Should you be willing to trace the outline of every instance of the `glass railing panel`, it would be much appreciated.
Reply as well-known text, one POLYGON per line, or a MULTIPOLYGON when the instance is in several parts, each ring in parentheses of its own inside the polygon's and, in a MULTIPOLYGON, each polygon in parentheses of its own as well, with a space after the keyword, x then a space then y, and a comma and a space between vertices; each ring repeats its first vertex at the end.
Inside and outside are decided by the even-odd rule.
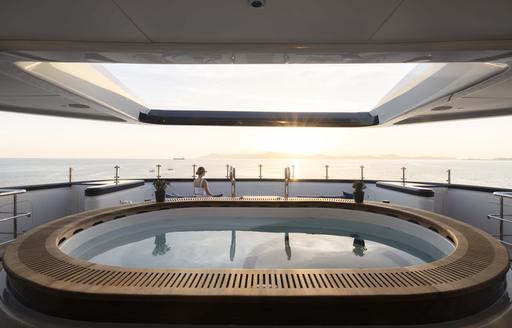
POLYGON ((206 178, 226 178, 227 166, 236 167, 237 179, 251 178, 258 179, 260 175, 260 164, 262 179, 283 179, 285 167, 290 167, 292 179, 326 179, 326 172, 329 179, 342 179, 353 180, 360 179, 362 164, 364 168, 364 178, 368 180, 385 180, 402 181, 402 167, 406 167, 405 174, 406 181, 420 181, 442 183, 447 183, 447 170, 451 170, 451 184, 460 184, 512 188, 512 160, 448 160, 404 159, 375 159, 303 158, 299 159, 287 158, 214 158, 174 159, 170 156, 165 159, 0 159, 0 187, 6 187, 69 182, 69 168, 72 168, 72 181, 79 181, 113 179, 115 175, 114 166, 119 165, 119 178, 124 179, 144 179, 155 178, 158 173, 157 164, 161 164, 160 173, 161 178, 193 178, 194 167, 204 166, 207 171, 206 178))

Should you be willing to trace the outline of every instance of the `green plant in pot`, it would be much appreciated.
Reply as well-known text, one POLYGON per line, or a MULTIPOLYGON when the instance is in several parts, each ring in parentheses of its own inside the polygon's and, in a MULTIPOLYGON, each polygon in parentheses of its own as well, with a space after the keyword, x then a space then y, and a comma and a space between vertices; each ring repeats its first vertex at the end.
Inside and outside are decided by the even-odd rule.
POLYGON ((161 179, 157 179, 153 181, 153 185, 155 189, 155 196, 156 202, 164 202, 165 200, 166 189, 169 184, 170 183, 165 180, 161 179))
POLYGON ((362 179, 353 183, 353 191, 354 199, 356 203, 362 203, 364 200, 364 189, 366 189, 366 186, 362 179))

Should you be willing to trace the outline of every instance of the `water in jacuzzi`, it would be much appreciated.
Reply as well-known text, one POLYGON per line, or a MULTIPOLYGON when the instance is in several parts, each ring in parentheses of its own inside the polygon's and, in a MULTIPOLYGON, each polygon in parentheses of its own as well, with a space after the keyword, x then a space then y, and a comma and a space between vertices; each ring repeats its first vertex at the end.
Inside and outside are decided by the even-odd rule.
MULTIPOLYGON (((220 222, 205 224, 191 224, 191 222, 203 221, 199 218, 174 219, 161 224, 130 225, 99 234, 73 246, 65 245, 64 250, 70 255, 96 263, 125 267, 140 268, 336 268, 367 268, 400 267, 420 264, 430 262, 445 256, 446 252, 436 247, 437 240, 427 240, 382 224, 378 225, 332 219, 304 218, 279 219, 275 222, 268 218, 251 218, 249 222, 260 222, 257 224, 247 225, 248 220, 227 217, 220 222)), ((402 223, 413 229, 426 229, 407 222, 402 223)), ((436 237, 434 232, 425 232, 436 237)))

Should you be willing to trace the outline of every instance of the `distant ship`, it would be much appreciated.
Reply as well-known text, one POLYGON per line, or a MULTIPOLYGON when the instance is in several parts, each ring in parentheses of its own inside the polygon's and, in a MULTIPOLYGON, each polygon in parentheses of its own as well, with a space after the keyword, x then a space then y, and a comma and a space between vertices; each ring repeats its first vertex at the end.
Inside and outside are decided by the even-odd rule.
POLYGON ((183 160, 186 158, 182 157, 175 157, 177 158, 173 158, 173 160, 183 160))

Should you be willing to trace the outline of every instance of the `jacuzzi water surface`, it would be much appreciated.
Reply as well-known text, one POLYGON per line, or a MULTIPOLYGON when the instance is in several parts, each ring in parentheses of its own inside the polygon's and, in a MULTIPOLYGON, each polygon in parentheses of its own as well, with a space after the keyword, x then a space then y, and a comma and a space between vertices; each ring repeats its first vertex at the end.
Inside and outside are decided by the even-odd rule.
POLYGON ((379 214, 343 209, 313 208, 223 208, 222 207, 176 209, 139 214, 97 225, 70 238, 60 247, 65 253, 94 263, 133 268, 327 268, 373 268, 410 266, 434 261, 451 253, 455 247, 447 239, 426 228, 404 220, 379 214))

